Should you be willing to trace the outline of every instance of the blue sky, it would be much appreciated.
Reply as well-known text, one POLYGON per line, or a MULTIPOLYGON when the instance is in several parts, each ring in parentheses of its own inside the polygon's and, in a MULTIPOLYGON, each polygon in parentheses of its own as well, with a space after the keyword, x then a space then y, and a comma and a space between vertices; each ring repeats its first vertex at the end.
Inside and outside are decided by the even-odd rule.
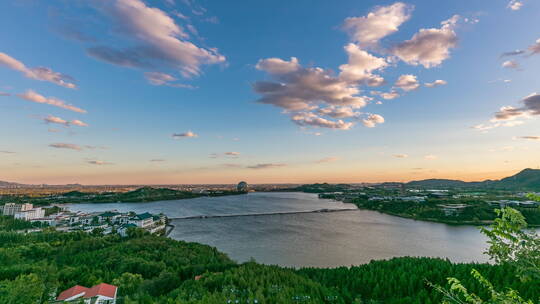
POLYGON ((0 180, 34 183, 230 183, 245 179, 253 183, 278 182, 350 182, 400 180, 439 177, 471 180, 506 176, 526 167, 539 167, 540 143, 540 105, 538 73, 540 66, 539 2, 530 0, 440 1, 240 1, 236 2, 181 0, 48 1, 26 0, 0 3, 0 42, 0 142, 0 180))

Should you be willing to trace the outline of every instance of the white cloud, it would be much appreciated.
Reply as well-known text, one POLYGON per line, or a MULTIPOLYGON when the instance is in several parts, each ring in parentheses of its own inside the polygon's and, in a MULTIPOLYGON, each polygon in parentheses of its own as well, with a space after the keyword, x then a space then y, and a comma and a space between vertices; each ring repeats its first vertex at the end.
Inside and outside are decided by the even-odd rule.
POLYGON ((521 105, 520 107, 508 106, 501 107, 500 110, 495 113, 494 117, 490 120, 490 124, 480 124, 473 127, 478 130, 483 131, 499 127, 511 127, 523 124, 524 122, 521 120, 516 120, 519 118, 529 118, 540 115, 540 94, 536 93, 533 93, 520 100, 521 105))
POLYGON ((100 2, 99 9, 109 15, 116 24, 118 30, 116 32, 124 35, 131 41, 135 42, 135 46, 130 46, 123 49, 105 45, 90 48, 87 50, 88 54, 96 58, 116 65, 142 68, 162 66, 168 68, 178 69, 184 77, 198 76, 201 72, 199 67, 204 64, 213 64, 225 62, 225 57, 219 53, 217 49, 200 47, 189 41, 189 35, 165 12, 155 7, 148 7, 142 0, 112 0, 100 2))
POLYGON ((68 127, 72 125, 84 127, 86 127, 89 125, 79 120, 74 120, 68 121, 56 116, 55 116, 50 115, 43 119, 46 123, 49 123, 60 124, 68 127))
POLYGON ((195 138, 199 136, 191 131, 187 131, 189 132, 180 133, 176 133, 172 135, 173 139, 191 138, 195 138))
POLYGON ((32 90, 27 90, 26 92, 21 94, 17 94, 17 96, 28 101, 38 103, 47 104, 61 108, 80 113, 86 113, 86 110, 82 109, 66 103, 66 102, 56 98, 52 97, 47 98, 39 94, 32 90))
POLYGON ((353 45, 349 45, 352 56, 359 55, 362 59, 352 59, 347 67, 342 66, 343 71, 338 77, 334 76, 331 71, 320 68, 305 68, 300 65, 297 59, 293 57, 288 61, 276 58, 263 59, 258 62, 255 68, 267 72, 275 81, 258 81, 253 84, 254 91, 262 95, 258 102, 273 105, 285 109, 284 113, 290 116, 292 121, 298 125, 346 130, 350 129, 355 122, 341 120, 341 118, 360 118, 363 114, 357 110, 365 106, 371 97, 359 95, 360 91, 358 87, 359 77, 344 77, 343 72, 356 67, 365 75, 369 74, 374 68, 387 66, 384 60, 372 65, 368 60, 380 60, 359 49, 353 45))
POLYGON ((150 84, 157 86, 167 86, 181 88, 187 88, 191 89, 195 88, 194 86, 186 84, 178 83, 173 83, 178 80, 178 79, 173 76, 169 74, 158 72, 145 72, 144 75, 150 84))
POLYGON ((516 138, 523 139, 533 141, 540 141, 540 136, 521 136, 516 138))
POLYGON ((265 71, 272 75, 279 75, 292 73, 297 71, 301 69, 301 68, 296 57, 291 57, 289 61, 283 60, 279 58, 271 58, 259 60, 259 61, 255 67, 259 70, 265 71))
POLYGON ((392 53, 408 64, 415 65, 422 65, 426 68, 431 68, 437 66, 450 57, 450 49, 455 48, 458 40, 456 33, 454 32, 454 28, 460 17, 456 15, 451 18, 442 22, 441 28, 436 28, 422 29, 410 39, 398 45, 392 49, 392 53))
POLYGON ((512 60, 507 60, 509 61, 504 61, 501 66, 505 68, 516 69, 520 68, 519 67, 519 65, 516 61, 512 60))
POLYGON ((361 84, 366 84, 370 86, 379 86, 384 84, 384 79, 380 76, 371 74, 376 70, 381 70, 388 66, 387 61, 383 58, 376 57, 368 53, 367 51, 360 49, 358 45, 351 43, 344 47, 348 55, 348 63, 340 66, 341 74, 338 76, 342 79, 349 82, 357 82, 361 84))
POLYGON ((325 128, 344 130, 350 129, 355 123, 350 122, 346 122, 342 120, 333 121, 316 115, 316 114, 309 112, 301 112, 295 114, 291 116, 291 120, 298 125, 303 126, 309 126, 325 128))
POLYGON ((398 158, 408 158, 408 155, 406 154, 394 154, 393 157, 398 158))
POLYGON ((432 88, 445 85, 448 83, 444 80, 435 80, 434 82, 428 83, 423 84, 427 87, 432 88))
MULTIPOLYGON (((400 95, 397 91, 393 90, 389 92, 385 92, 371 91, 372 96, 373 95, 379 96, 382 98, 386 100, 391 100, 400 97, 400 95)), ((383 104, 380 101, 376 103, 379 104, 383 104)))
POLYGON ((349 34, 352 40, 358 43, 362 46, 371 46, 377 44, 379 40, 389 35, 398 31, 400 25, 409 19, 411 15, 412 7, 401 2, 397 2, 389 6, 382 6, 375 9, 366 16, 358 17, 350 17, 345 20, 343 27, 349 34))
POLYGON ((253 169, 265 169, 278 168, 287 166, 286 164, 280 163, 261 163, 263 164, 258 164, 250 166, 249 166, 246 168, 253 169))
POLYGON ((87 161, 87 163, 95 165, 111 165, 112 163, 104 161, 98 160, 91 160, 87 161))
POLYGON ((327 116, 338 119, 341 118, 348 118, 355 117, 359 115, 359 113, 355 112, 351 107, 343 106, 344 107, 328 106, 330 107, 323 108, 318 110, 317 113, 321 115, 327 116))
POLYGON ((511 0, 508 4, 508 8, 514 11, 520 10, 522 8, 523 4, 523 2, 519 0, 511 0))
POLYGON ((376 114, 369 114, 366 118, 362 120, 364 126, 371 128, 375 127, 377 124, 381 124, 385 122, 384 118, 380 115, 376 114))
POLYGON ((74 125, 83 127, 87 127, 89 125, 79 120, 72 120, 68 123, 71 125, 74 125))
POLYGON ((415 75, 407 74, 403 74, 405 75, 401 75, 395 83, 394 86, 401 89, 405 91, 409 91, 417 89, 420 85, 415 75))
POLYGON ((339 158, 337 157, 325 157, 327 158, 323 158, 319 160, 315 161, 315 163, 326 163, 335 162, 339 160, 339 158))
POLYGON ((66 143, 52 143, 54 144, 50 144, 49 147, 57 148, 62 149, 68 149, 80 151, 84 148, 78 145, 66 143))
POLYGON ((73 78, 67 75, 56 72, 49 68, 45 67, 41 67, 29 68, 25 66, 25 64, 8 55, 4 53, 0 52, 0 66, 3 65, 9 68, 20 72, 28 78, 44 81, 47 81, 64 87, 73 89, 77 87, 73 82, 73 78))
POLYGON ((529 46, 528 51, 529 51, 531 55, 540 54, 540 39, 538 39, 533 45, 529 46))
POLYGON ((439 158, 435 155, 429 154, 430 155, 426 155, 425 154, 424 159, 429 160, 435 160, 439 158))
POLYGON ((48 117, 44 118, 44 120, 46 123, 50 123, 61 124, 67 126, 69 126, 69 122, 59 117, 57 117, 49 115, 48 117))

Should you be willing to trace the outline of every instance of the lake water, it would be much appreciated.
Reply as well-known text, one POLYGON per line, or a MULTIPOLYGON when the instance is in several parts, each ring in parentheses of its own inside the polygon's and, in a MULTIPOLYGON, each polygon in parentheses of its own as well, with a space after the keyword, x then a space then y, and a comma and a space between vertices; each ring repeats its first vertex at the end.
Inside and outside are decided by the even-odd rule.
MULTIPOLYGON (((330 213, 311 213, 173 220, 174 229, 170 235, 171 238, 211 245, 226 253, 234 260, 244 262, 252 258, 261 263, 295 267, 309 266, 320 267, 350 266, 366 263, 374 259, 384 259, 401 256, 423 256, 447 258, 455 262, 486 262, 488 257, 482 254, 486 247, 486 239, 475 226, 458 226, 410 220, 366 210, 356 210, 330 213)), ((206 215, 235 215, 308 211, 324 209, 351 209, 354 205, 323 199, 318 199, 317 195, 302 193, 251 193, 246 195, 141 203, 83 204, 70 204, 70 210, 87 212, 109 210, 162 213, 172 218, 206 215)))

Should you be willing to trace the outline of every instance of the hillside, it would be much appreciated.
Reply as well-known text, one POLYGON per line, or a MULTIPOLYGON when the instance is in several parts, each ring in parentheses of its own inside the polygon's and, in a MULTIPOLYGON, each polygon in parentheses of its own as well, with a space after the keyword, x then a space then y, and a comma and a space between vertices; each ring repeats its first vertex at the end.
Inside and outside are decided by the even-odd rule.
POLYGON ((407 187, 414 188, 467 188, 490 189, 497 189, 519 191, 540 191, 540 169, 533 169, 527 168, 512 176, 504 178, 500 180, 486 180, 482 182, 465 182, 460 180, 440 179, 429 179, 417 181, 412 181, 406 184, 407 187))

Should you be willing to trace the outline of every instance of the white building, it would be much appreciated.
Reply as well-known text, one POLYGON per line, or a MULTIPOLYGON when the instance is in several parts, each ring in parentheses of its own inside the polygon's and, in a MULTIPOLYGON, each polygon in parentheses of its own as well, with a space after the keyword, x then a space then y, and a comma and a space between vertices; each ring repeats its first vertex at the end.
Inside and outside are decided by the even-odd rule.
POLYGON ((33 204, 31 204, 27 203, 23 204, 8 203, 4 205, 3 210, 3 215, 9 216, 13 216, 17 213, 23 211, 27 211, 33 209, 33 204))
POLYGON ((153 225, 154 224, 153 215, 147 212, 146 213, 138 214, 134 216, 134 217, 130 219, 130 222, 134 224, 138 227, 141 228, 145 228, 153 225))
POLYGON ((34 209, 26 210, 15 213, 14 218, 24 220, 28 221, 39 218, 44 218, 45 216, 45 210, 42 208, 32 208, 34 209))

